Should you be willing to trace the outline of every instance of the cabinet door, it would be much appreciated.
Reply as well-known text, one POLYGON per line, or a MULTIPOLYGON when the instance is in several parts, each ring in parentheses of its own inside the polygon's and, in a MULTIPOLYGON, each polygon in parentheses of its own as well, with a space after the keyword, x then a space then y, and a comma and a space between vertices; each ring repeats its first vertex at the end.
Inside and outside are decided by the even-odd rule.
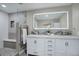
POLYGON ((46 38, 45 41, 45 56, 53 56, 54 55, 55 47, 55 39, 50 38, 46 38))
POLYGON ((39 56, 44 56, 44 39, 42 38, 38 38, 37 41, 37 47, 36 48, 38 57, 39 56))
POLYGON ((31 54, 36 55, 37 54, 36 49, 37 43, 36 38, 27 38, 27 54, 31 54))
POLYGON ((67 54, 67 55, 72 56, 79 56, 79 39, 69 39, 66 41, 68 41, 67 54))
POLYGON ((56 42, 55 53, 56 56, 65 56, 66 54, 66 48, 65 43, 66 45, 66 40, 61 38, 62 39, 56 39, 56 42))

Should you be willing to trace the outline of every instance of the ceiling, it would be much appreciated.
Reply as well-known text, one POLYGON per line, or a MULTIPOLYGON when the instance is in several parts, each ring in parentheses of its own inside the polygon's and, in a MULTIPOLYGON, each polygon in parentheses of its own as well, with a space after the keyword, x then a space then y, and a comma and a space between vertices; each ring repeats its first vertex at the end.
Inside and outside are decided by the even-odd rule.
POLYGON ((16 10, 21 11, 27 11, 32 10, 45 8, 54 7, 67 5, 71 5, 71 3, 0 3, 0 10, 1 10, 8 13, 13 13, 18 11, 16 10), (1 5, 3 4, 7 6, 6 8, 3 8, 1 5))

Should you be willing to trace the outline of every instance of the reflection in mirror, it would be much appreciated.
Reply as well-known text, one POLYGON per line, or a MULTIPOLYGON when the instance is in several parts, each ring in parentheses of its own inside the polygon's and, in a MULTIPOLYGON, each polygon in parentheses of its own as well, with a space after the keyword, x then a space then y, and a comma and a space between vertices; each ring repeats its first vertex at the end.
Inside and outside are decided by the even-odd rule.
POLYGON ((33 27, 38 29, 42 28, 40 29, 49 29, 47 28, 52 29, 68 29, 69 25, 68 24, 68 12, 66 11, 64 12, 56 12, 46 13, 34 14, 34 21, 33 19, 34 23, 33 21, 33 27))

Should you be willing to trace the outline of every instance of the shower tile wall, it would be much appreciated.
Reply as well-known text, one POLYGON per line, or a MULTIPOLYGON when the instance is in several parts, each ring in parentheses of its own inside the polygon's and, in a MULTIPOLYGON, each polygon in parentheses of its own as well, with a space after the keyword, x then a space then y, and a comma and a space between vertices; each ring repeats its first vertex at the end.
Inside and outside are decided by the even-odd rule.
POLYGON ((9 32, 9 39, 16 39, 16 33, 13 33, 9 32))
POLYGON ((13 13, 9 14, 9 31, 8 38, 11 39, 16 39, 16 23, 19 22, 19 24, 22 24, 26 22, 26 12, 19 12, 17 13, 13 13), (10 21, 14 21, 14 27, 12 28, 11 29, 10 24, 11 26, 10 21))

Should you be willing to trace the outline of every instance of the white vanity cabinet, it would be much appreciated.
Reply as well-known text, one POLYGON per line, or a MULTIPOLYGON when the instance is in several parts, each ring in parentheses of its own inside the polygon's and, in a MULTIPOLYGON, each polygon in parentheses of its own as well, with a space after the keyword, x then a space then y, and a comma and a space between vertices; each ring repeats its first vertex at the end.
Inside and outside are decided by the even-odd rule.
POLYGON ((60 37, 59 36, 57 37, 45 37, 39 36, 41 37, 37 37, 33 36, 35 37, 28 37, 27 40, 27 55, 30 54, 40 56, 79 56, 79 38, 77 37, 78 38, 69 36, 67 37, 62 37, 64 36, 60 37))
POLYGON ((37 53, 36 49, 37 51, 36 46, 37 46, 36 43, 37 39, 33 38, 35 39, 31 38, 27 38, 27 51, 28 49, 27 53, 29 54, 38 55, 35 53, 37 53))
POLYGON ((44 56, 44 48, 45 50, 44 44, 44 40, 46 39, 42 38, 38 38, 37 43, 37 48, 38 54, 36 55, 43 56, 44 56))
POLYGON ((71 40, 67 39, 68 44, 67 49, 67 55, 72 56, 79 56, 79 39, 69 39, 71 40))
POLYGON ((40 38, 36 38, 32 37, 31 38, 27 38, 27 54, 36 55, 38 56, 39 54, 39 56, 44 55, 44 40, 40 38))
POLYGON ((56 39, 56 44, 55 51, 56 51, 55 55, 58 56, 79 56, 79 45, 78 47, 79 43, 79 39, 77 38, 67 38, 61 39, 63 38, 59 39, 56 39))
POLYGON ((55 55, 58 56, 65 56, 67 51, 66 48, 66 44, 67 44, 65 39, 61 38, 57 39, 56 40, 55 46, 56 44, 55 49, 55 55))

